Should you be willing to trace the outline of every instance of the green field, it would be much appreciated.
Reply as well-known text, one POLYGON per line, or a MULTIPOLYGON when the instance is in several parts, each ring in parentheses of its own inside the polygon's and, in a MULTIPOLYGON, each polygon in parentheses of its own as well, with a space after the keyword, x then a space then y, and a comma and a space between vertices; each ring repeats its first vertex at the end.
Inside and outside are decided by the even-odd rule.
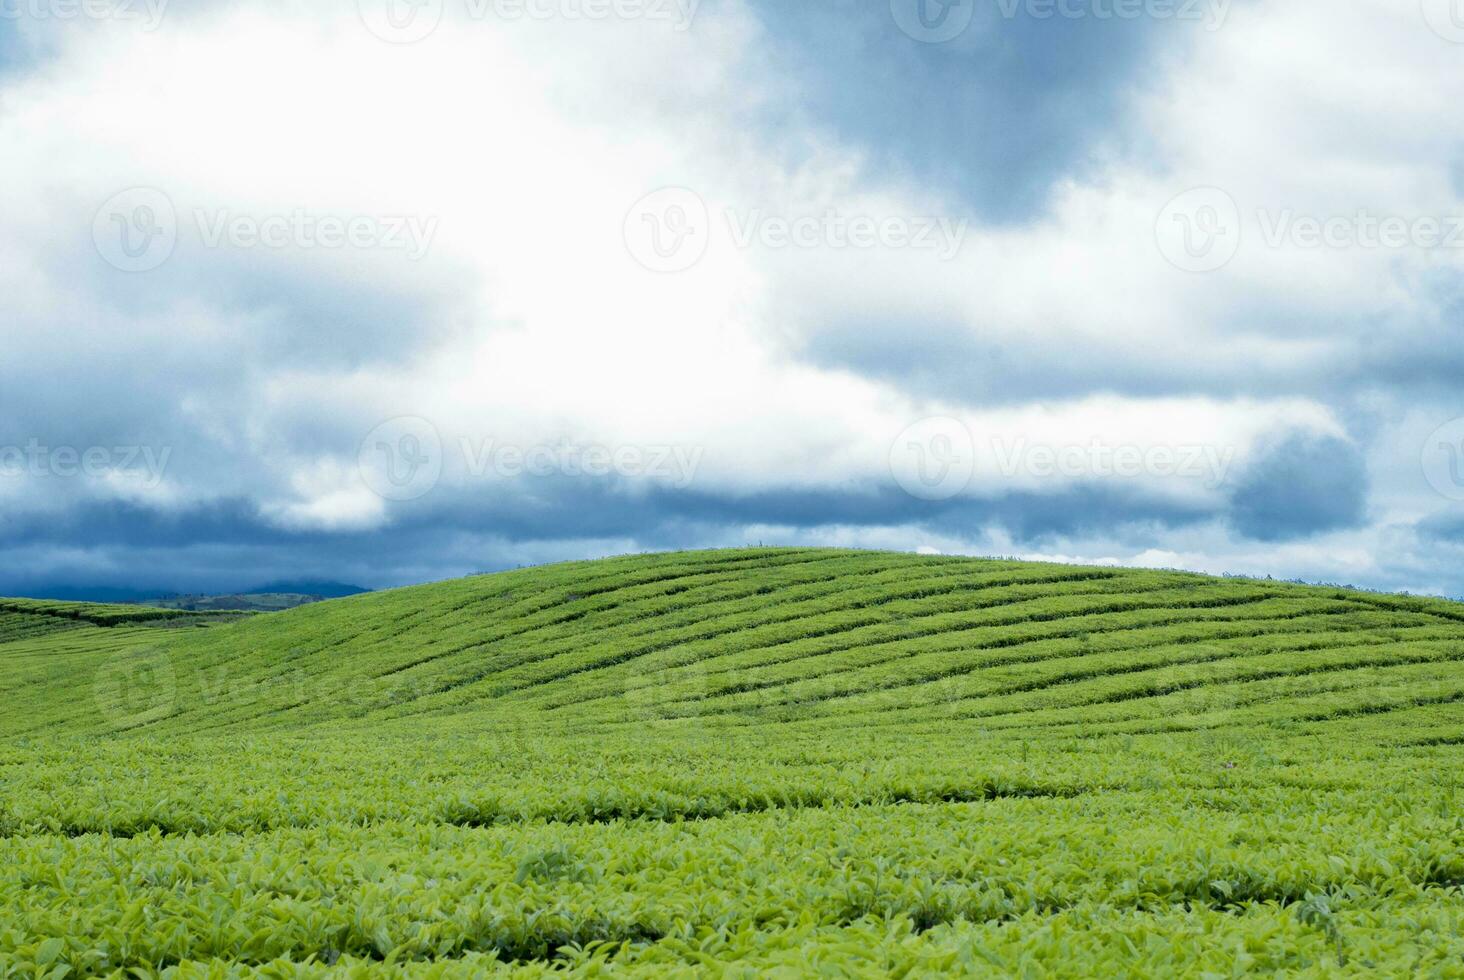
POLYGON ((472 975, 574 971, 595 975, 1228 976, 1243 974, 1464 976, 1464 606, 1443 601, 1187 574, 829 550, 746 549, 561 564, 330 601, 280 613, 221 620, 117 607, 0 600, 0 976, 472 975))

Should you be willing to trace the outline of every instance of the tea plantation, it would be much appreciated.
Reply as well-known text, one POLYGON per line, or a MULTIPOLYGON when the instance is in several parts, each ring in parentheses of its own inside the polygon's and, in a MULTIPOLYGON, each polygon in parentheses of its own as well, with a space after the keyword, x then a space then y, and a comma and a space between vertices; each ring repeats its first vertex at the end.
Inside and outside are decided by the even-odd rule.
POLYGON ((1464 606, 1443 601, 1189 574, 831 550, 755 549, 631 557, 520 570, 237 618, 0 599, 0 976, 613 976, 1233 976, 1464 975, 1464 606))

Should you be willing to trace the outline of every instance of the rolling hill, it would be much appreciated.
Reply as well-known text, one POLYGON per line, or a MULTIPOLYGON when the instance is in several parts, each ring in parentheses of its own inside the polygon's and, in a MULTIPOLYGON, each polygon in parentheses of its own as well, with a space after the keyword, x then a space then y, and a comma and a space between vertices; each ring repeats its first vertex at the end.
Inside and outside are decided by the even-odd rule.
POLYGON ((1448 972, 1464 953, 1464 824, 1456 807, 1464 749, 1464 606, 1437 600, 1179 573, 831 550, 749 549, 569 563, 368 594, 247 618, 0 599, 0 782, 0 973, 177 975, 375 973, 447 976, 558 971, 713 974, 1231 975, 1237 972, 1448 972))

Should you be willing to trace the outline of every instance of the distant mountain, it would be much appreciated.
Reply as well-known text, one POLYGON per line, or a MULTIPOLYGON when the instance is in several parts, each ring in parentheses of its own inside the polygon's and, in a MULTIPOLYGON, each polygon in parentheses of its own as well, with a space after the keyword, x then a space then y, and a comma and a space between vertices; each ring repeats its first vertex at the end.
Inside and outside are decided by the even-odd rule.
POLYGON ((328 599, 343 598, 369 591, 358 586, 336 582, 299 580, 269 583, 240 593, 207 595, 179 595, 149 599, 146 603, 170 608, 203 611, 251 611, 262 612, 279 611, 328 599))
POLYGON ((243 594, 285 594, 314 596, 322 598, 341 598, 372 591, 356 585, 337 582, 304 580, 285 580, 266 584, 258 587, 245 590, 243 594))
POLYGON ((137 604, 198 611, 235 610, 276 611, 326 599, 341 598, 364 593, 370 590, 346 583, 323 581, 300 580, 275 582, 235 593, 205 593, 193 594, 153 590, 144 590, 104 586, 60 586, 26 590, 17 597, 82 602, 137 604))

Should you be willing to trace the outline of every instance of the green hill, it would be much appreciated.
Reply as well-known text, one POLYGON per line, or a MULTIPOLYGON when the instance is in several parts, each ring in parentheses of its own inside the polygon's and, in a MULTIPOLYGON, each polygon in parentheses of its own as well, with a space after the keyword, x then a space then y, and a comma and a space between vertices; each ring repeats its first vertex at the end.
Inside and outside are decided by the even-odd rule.
POLYGON ((450 976, 574 969, 656 973, 1135 975, 1448 971, 1460 963, 1464 826, 1456 803, 1464 746, 1464 607, 1444 601, 1177 573, 826 550, 748 549, 555 565, 342 599, 245 619, 117 617, 116 608, 0 601, 0 781, 0 976, 69 967, 69 975, 376 972, 450 976))

